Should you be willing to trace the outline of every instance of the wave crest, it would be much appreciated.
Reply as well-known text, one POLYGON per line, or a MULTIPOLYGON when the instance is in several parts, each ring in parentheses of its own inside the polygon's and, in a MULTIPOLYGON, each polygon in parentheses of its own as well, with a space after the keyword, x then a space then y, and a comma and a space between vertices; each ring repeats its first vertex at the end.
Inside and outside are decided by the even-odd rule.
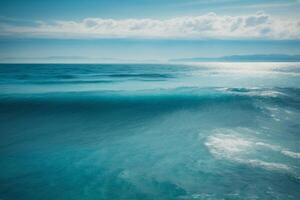
MULTIPOLYGON (((263 149, 268 150, 273 152, 279 154, 293 158, 300 158, 300 153, 294 152, 280 146, 266 143, 258 141, 254 138, 249 137, 244 137, 238 132, 234 130, 228 129, 218 129, 213 131, 213 134, 208 137, 205 143, 205 145, 213 156, 218 159, 222 159, 248 165, 254 167, 259 167, 267 170, 293 172, 292 167, 291 167, 284 163, 270 161, 266 161, 263 159, 259 159, 263 149)), ((245 129, 239 129, 239 131, 252 131, 245 129)))

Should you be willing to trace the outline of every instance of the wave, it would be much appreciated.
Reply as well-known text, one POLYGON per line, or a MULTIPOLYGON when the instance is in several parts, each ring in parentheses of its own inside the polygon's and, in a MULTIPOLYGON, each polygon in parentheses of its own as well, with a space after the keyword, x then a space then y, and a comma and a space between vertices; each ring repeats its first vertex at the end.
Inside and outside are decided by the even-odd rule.
MULTIPOLYGON (((217 96, 236 96, 263 97, 296 98, 297 100, 300 99, 300 88, 281 88, 277 87, 271 88, 242 87, 241 88, 231 87, 233 88, 225 87, 198 87, 190 86, 186 87, 176 86, 175 87, 163 88, 138 89, 126 88, 110 90, 109 89, 101 90, 103 89, 79 90, 63 90, 59 91, 47 92, 48 91, 45 87, 43 91, 38 92, 44 94, 53 94, 53 96, 60 93, 71 94, 75 95, 80 93, 83 94, 92 94, 90 95, 98 94, 99 97, 102 94, 106 95, 109 94, 123 96, 127 95, 130 96, 139 96, 146 95, 144 96, 155 95, 162 95, 193 96, 197 97, 202 96, 202 97, 207 95, 210 96, 214 95, 217 96)), ((47 80, 38 82, 42 84, 55 83, 62 83, 61 87, 63 88, 63 83, 112 83, 117 81, 115 80, 91 80, 88 79, 84 80, 67 80, 53 81, 47 80)), ((24 92, 23 91, 22 95, 30 94, 30 88, 24 92)), ((11 91, 10 94, 17 94, 17 92, 11 91)), ((1 92, 0 95, 5 93, 6 92, 1 92)))
POLYGON ((234 94, 245 95, 251 96, 268 97, 277 97, 287 95, 283 92, 281 92, 277 89, 278 90, 271 89, 253 88, 227 88, 223 90, 225 90, 234 94))
MULTIPOLYGON (((271 119, 276 118, 274 111, 269 109, 275 106, 287 111, 300 108, 297 98, 300 98, 300 89, 298 90, 286 88, 282 89, 278 88, 274 89, 255 89, 258 95, 248 95, 248 91, 252 91, 252 89, 245 88, 243 89, 228 88, 224 89, 216 88, 177 88, 175 89, 145 90, 135 91, 128 91, 124 90, 120 91, 105 91, 59 92, 51 92, 23 93, 16 93, 0 94, 0 103, 1 107, 10 107, 6 105, 14 106, 15 108, 19 105, 27 105, 29 104, 33 106, 36 104, 45 105, 48 103, 68 106, 85 105, 92 106, 96 109, 104 105, 121 107, 126 105, 130 107, 135 106, 146 107, 152 107, 159 112, 159 110, 174 109, 196 109, 201 108, 203 109, 207 106, 218 106, 221 110, 242 109, 246 112, 257 112, 257 116, 262 115, 268 116, 271 119), (266 96, 264 91, 272 91, 275 93, 282 93, 284 95, 272 95, 266 96), (258 94, 262 92, 262 96, 258 94)), ((279 116, 282 117, 290 113, 284 113, 279 116)))
POLYGON ((30 81, 41 80, 66 80, 75 79, 88 78, 103 78, 107 77, 118 78, 174 78, 175 76, 171 74, 163 73, 107 73, 109 74, 103 73, 99 73, 101 74, 92 74, 86 75, 78 74, 58 75, 54 74, 42 75, 38 76, 38 74, 34 75, 35 74, 28 75, 30 74, 17 75, 14 77, 18 80, 26 80, 30 81))
MULTIPOLYGON (((260 148, 266 148, 267 150, 271 150, 275 153, 280 153, 283 155, 293 158, 300 158, 300 153, 294 152, 282 147, 278 145, 270 144, 258 141, 253 136, 251 137, 244 136, 247 132, 253 135, 253 131, 248 129, 243 128, 241 129, 217 129, 213 131, 212 135, 209 135, 204 144, 212 155, 219 159, 223 159, 239 163, 261 168, 268 170, 271 170, 294 173, 293 168, 287 164, 278 162, 266 161, 259 158, 262 150, 264 150, 260 148)), ((268 154, 266 151, 264 155, 268 154)))
POLYGON ((281 147, 277 145, 268 144, 263 142, 258 142, 254 144, 260 146, 273 150, 274 151, 275 151, 279 152, 286 156, 297 159, 300 159, 300 153, 291 151, 291 150, 281 147))
POLYGON ((124 78, 174 78, 174 75, 168 74, 149 73, 136 74, 129 73, 125 74, 113 74, 105 75, 109 77, 124 78))
POLYGON ((284 149, 280 151, 282 152, 281 153, 292 158, 295 158, 300 159, 300 153, 291 151, 289 150, 284 149))
POLYGON ((43 85, 54 84, 91 84, 108 83, 113 83, 118 81, 108 80, 56 80, 50 81, 52 80, 45 80, 47 81, 43 80, 45 81, 31 81, 31 83, 43 85))
POLYGON ((240 161, 242 163, 248 164, 255 167, 260 167, 269 170, 273 170, 286 171, 290 172, 292 170, 290 166, 287 165, 282 163, 278 163, 268 162, 260 160, 252 159, 248 159, 250 160, 237 160, 240 161))

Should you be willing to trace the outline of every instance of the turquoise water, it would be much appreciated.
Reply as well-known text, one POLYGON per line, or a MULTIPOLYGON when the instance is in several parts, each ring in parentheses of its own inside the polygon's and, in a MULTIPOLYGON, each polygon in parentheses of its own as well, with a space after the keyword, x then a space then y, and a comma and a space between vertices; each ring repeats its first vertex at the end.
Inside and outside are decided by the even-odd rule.
POLYGON ((5 64, 0 65, 0 199, 131 199, 210 199, 214 200, 261 199, 300 200, 300 63, 203 63, 181 65, 165 64, 161 65, 129 64, 66 65, 48 64, 41 65, 5 64))

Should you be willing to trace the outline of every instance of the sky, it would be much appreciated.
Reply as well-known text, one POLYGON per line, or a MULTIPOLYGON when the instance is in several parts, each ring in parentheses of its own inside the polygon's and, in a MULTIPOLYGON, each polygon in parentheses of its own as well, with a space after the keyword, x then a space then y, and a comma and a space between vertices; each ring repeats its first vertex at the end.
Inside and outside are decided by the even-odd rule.
POLYGON ((45 0, 41 1, 35 0, 0 0, 0 62, 83 62, 92 61, 96 62, 116 60, 121 61, 165 61, 169 59, 192 57, 217 57, 231 55, 260 54, 300 54, 300 0, 150 0, 45 0))

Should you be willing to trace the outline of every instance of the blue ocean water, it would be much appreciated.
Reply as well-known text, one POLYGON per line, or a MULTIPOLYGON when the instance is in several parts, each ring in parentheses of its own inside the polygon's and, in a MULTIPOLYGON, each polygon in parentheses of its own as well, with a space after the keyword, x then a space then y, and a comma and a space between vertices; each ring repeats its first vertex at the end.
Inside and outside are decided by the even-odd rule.
POLYGON ((0 64, 0 199, 69 199, 99 199, 103 200, 124 199, 137 200, 150 199, 199 199, 212 200, 265 199, 296 200, 300 198, 300 63, 202 63, 198 64, 61 64, 0 64))

